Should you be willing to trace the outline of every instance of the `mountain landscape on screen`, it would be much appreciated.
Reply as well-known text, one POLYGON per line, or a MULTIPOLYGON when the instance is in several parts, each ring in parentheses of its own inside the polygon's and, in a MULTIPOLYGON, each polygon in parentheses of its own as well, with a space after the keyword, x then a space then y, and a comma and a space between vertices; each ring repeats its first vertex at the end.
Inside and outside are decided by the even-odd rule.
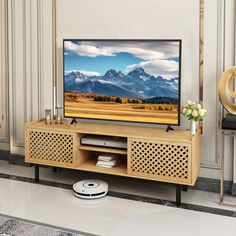
POLYGON ((107 40, 102 41, 94 40, 64 40, 64 95, 65 117, 76 117, 102 119, 171 124, 178 124, 179 104, 180 62, 180 41, 167 41, 155 40, 151 41, 107 40))
POLYGON ((173 78, 169 80, 166 80, 159 76, 156 77, 152 75, 146 73, 144 69, 139 67, 131 71, 126 75, 120 71, 118 72, 113 69, 108 70, 103 76, 87 76, 82 73, 78 71, 73 71, 65 75, 65 86, 64 84, 65 91, 76 93, 95 94, 101 94, 109 96, 113 96, 131 98, 137 98, 150 100, 160 102, 172 102, 177 104, 178 100, 178 78, 173 78))

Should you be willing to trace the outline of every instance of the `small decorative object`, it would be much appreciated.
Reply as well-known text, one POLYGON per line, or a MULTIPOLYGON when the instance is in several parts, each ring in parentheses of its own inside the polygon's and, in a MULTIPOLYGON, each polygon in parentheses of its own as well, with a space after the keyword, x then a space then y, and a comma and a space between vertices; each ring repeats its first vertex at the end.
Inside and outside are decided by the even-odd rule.
POLYGON ((202 108, 200 104, 193 102, 189 100, 188 100, 186 105, 182 107, 182 111, 181 112, 187 119, 191 121, 190 124, 190 132, 193 136, 196 132, 196 122, 198 121, 202 121, 205 116, 207 112, 207 110, 202 108))
POLYGON ((51 123, 51 109, 45 109, 45 123, 48 125, 52 124, 51 123))
POLYGON ((56 107, 56 124, 62 124, 63 116, 63 111, 62 107, 56 107))

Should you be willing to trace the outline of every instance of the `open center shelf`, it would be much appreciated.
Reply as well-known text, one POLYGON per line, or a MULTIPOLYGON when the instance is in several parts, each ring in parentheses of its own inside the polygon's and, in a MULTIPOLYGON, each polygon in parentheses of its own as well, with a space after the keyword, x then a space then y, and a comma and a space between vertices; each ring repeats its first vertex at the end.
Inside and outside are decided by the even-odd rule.
POLYGON ((97 152, 112 153, 116 154, 120 154, 127 155, 127 150, 125 149, 112 148, 104 147, 93 146, 87 145, 81 145, 77 148, 79 148, 79 150, 85 150, 97 152))
POLYGON ((89 158, 89 159, 79 165, 76 169, 80 170, 84 170, 93 172, 97 172, 109 174, 118 175, 127 175, 127 164, 126 159, 122 160, 122 162, 114 167, 110 168, 96 166, 97 159, 95 158, 89 158))

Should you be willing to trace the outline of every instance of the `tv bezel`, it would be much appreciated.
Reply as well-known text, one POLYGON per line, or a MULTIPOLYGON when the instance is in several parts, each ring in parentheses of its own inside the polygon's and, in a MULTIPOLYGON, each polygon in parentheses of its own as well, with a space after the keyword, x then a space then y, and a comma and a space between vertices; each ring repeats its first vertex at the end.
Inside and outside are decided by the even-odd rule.
POLYGON ((182 39, 63 39, 63 114, 65 118, 80 119, 92 120, 96 121, 107 121, 120 122, 142 124, 164 125, 171 126, 180 126, 180 121, 181 95, 181 73, 182 53, 182 39), (126 120, 122 120, 116 119, 118 120, 112 119, 106 119, 81 117, 77 116, 76 117, 70 116, 65 116, 65 54, 64 56, 65 48, 65 41, 136 41, 161 42, 179 42, 179 70, 178 77, 179 75, 178 88, 178 122, 177 124, 150 122, 130 121, 126 120))

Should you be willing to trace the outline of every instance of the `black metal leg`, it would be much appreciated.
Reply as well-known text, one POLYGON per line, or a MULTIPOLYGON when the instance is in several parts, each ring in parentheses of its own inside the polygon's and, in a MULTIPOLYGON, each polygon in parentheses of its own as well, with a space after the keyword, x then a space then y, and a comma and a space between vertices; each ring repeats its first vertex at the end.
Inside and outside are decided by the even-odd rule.
POLYGON ((188 190, 188 186, 187 185, 183 185, 182 191, 183 190, 185 192, 189 191, 188 190))
POLYGON ((58 168, 57 167, 53 167, 53 172, 57 172, 58 168))
POLYGON ((35 165, 35 183, 38 183, 39 181, 39 165, 35 165))
POLYGON ((176 205, 179 206, 181 205, 181 194, 182 186, 180 185, 176 185, 176 205))

